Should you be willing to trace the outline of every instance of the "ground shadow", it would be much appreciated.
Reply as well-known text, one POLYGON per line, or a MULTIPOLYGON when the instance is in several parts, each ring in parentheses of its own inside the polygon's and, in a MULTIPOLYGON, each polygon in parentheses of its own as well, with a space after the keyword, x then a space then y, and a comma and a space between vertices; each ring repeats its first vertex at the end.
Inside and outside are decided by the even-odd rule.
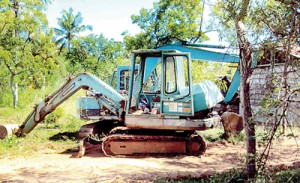
POLYGON ((69 140, 76 141, 78 138, 78 132, 61 132, 59 133, 54 135, 50 137, 49 136, 49 140, 54 141, 64 141, 69 140))

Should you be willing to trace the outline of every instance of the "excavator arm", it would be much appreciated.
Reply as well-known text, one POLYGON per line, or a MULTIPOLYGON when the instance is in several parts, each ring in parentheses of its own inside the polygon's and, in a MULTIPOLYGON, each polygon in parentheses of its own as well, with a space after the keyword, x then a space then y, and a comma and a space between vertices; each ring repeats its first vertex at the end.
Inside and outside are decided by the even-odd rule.
POLYGON ((65 84, 49 95, 40 103, 34 107, 34 108, 23 123, 19 128, 16 133, 17 136, 24 136, 29 133, 33 129, 42 121, 43 121, 46 115, 52 112, 61 104, 75 93, 80 89, 89 90, 94 97, 104 106, 110 111, 119 117, 124 108, 125 98, 110 86, 95 76, 87 73, 82 73, 74 77, 67 80, 65 84))

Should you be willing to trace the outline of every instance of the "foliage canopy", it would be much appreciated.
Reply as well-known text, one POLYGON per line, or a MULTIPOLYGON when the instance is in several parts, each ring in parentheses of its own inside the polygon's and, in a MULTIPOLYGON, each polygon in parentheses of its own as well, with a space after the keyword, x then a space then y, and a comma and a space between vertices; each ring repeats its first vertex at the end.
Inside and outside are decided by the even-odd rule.
POLYGON ((200 0, 188 1, 190 0, 162 0, 153 4, 155 6, 151 9, 141 9, 138 15, 132 15, 132 22, 138 25, 141 29, 143 31, 135 36, 125 35, 124 41, 126 45, 128 50, 138 49, 143 48, 156 48, 162 45, 176 42, 184 40, 188 40, 190 41, 198 39, 199 37, 203 40, 208 39, 200 29, 200 21, 202 9, 201 2, 200 0))

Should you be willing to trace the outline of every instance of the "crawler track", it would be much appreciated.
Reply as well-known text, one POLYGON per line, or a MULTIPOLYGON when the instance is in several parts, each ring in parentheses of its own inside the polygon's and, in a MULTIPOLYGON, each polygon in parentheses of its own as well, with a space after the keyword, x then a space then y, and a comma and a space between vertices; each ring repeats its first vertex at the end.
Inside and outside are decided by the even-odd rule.
POLYGON ((159 155, 168 155, 185 154, 197 156, 202 154, 205 152, 206 146, 205 142, 200 136, 195 134, 184 137, 180 136, 151 135, 115 134, 108 136, 104 138, 102 145, 102 149, 106 156, 112 156, 122 155, 129 156, 136 156, 159 155))

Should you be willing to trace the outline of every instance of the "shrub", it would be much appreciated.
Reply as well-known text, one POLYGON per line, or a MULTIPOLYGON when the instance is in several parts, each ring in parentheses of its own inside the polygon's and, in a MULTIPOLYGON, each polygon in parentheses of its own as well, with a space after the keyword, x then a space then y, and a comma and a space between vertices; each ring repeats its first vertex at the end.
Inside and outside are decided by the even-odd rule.
POLYGON ((64 115, 63 109, 59 108, 56 109, 56 110, 46 116, 45 120, 44 118, 44 123, 48 125, 51 124, 57 124, 59 119, 64 115))

